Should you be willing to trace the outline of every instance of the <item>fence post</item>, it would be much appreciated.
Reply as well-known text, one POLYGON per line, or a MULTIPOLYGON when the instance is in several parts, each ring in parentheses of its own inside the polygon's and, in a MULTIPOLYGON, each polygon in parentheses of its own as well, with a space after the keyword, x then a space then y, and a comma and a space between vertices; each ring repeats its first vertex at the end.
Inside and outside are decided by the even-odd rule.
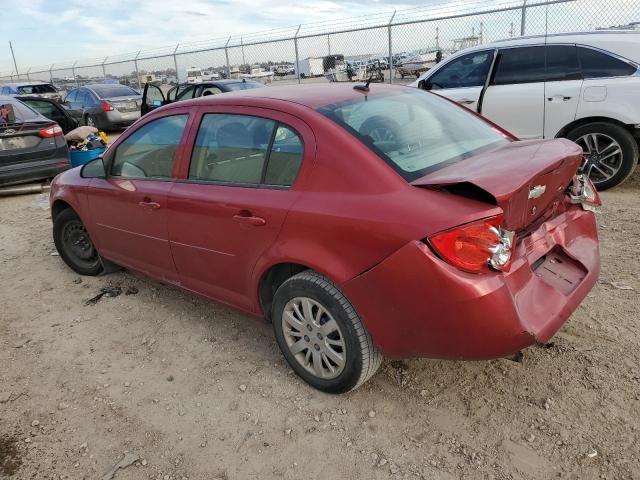
POLYGON ((30 75, 29 77, 30 71, 32 67, 29 67, 29 68, 26 73, 27 79, 29 82, 30 80, 30 75))
POLYGON ((175 69, 176 73, 176 83, 180 84, 179 83, 179 77, 178 68, 177 57, 176 53, 178 49, 180 44, 178 43, 175 48, 173 52, 173 56, 175 69))
POLYGON ((75 66, 77 63, 77 61, 73 63, 72 69, 72 73, 74 81, 74 82, 77 88, 79 86, 76 75, 75 70, 75 66))
POLYGON ((103 80, 106 80, 106 70, 105 65, 108 58, 108 57, 109 56, 105 57, 102 63, 101 68, 102 66, 103 76, 103 80))
POLYGON ((139 90, 141 90, 142 89, 141 84, 140 75, 138 70, 138 66, 137 59, 140 53, 140 50, 136 55, 134 59, 134 64, 137 80, 139 90))
POLYGON ((521 18, 521 24, 520 35, 523 36, 525 35, 526 19, 526 8, 527 0, 523 0, 521 18))
POLYGON ((54 64, 51 64, 49 71, 50 75, 50 82, 53 83, 53 74, 52 76, 53 68, 54 64))
POLYGON ((393 55, 392 50, 392 23, 396 14, 395 10, 389 21, 388 26, 388 42, 389 64, 389 83, 392 84, 394 75, 393 55))
POLYGON ((328 51, 328 55, 331 55, 331 47, 330 34, 327 34, 328 51))
POLYGON ((300 72, 299 57, 298 44, 298 38, 297 38, 301 27, 301 23, 298 28, 294 37, 295 58, 296 64, 296 73, 298 84, 300 84, 301 83, 300 72))
POLYGON ((227 75, 227 79, 230 79, 231 77, 230 63, 229 59, 228 46, 232 37, 230 36, 227 41, 225 45, 225 55, 226 61, 227 75))

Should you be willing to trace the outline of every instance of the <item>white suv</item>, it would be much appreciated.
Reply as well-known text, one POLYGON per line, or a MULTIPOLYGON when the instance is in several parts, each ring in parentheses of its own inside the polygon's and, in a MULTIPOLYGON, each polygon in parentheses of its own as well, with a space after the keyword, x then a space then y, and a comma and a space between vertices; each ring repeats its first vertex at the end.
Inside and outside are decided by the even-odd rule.
POLYGON ((591 32, 515 38, 474 47, 456 53, 423 74, 412 86, 432 91, 456 101, 481 114, 522 139, 566 137, 583 146, 586 161, 584 167, 600 190, 619 184, 630 176, 638 161, 638 143, 640 136, 640 31, 597 31, 591 32))

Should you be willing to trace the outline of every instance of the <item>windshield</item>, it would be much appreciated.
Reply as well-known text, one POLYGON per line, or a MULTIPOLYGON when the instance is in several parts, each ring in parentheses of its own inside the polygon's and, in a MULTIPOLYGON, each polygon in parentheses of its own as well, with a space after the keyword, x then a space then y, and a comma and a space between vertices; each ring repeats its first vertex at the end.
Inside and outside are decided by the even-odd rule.
POLYGON ((228 90, 231 91, 243 90, 259 88, 264 86, 263 84, 255 82, 239 82, 235 83, 228 83, 225 85, 228 90))
POLYGON ((17 88, 18 92, 22 94, 39 94, 52 93, 56 93, 56 89, 52 85, 48 84, 38 84, 34 85, 27 85, 21 86, 17 88))
POLYGON ((343 127, 364 143, 409 182, 421 177, 432 171, 509 142, 506 136, 481 119, 448 101, 437 96, 420 90, 407 88, 406 91, 395 91, 363 97, 322 107, 317 110, 343 127))
POLYGON ((103 99, 124 96, 137 96, 139 95, 136 91, 129 87, 122 85, 103 85, 97 86, 91 86, 91 88, 99 97, 103 99))

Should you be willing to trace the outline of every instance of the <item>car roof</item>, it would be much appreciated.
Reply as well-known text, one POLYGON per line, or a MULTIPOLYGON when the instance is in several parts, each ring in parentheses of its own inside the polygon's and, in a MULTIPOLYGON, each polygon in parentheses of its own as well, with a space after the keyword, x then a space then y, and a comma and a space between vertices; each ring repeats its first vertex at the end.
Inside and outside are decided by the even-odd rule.
POLYGON ((287 85, 264 88, 233 91, 222 95, 206 96, 179 102, 181 106, 186 104, 211 105, 232 105, 245 104, 263 105, 275 100, 293 103, 314 109, 330 104, 360 98, 364 95, 371 97, 384 92, 397 91, 403 91, 409 87, 401 85, 392 85, 380 83, 374 83, 370 84, 368 93, 353 88, 359 83, 348 83, 325 83, 298 85, 287 85))
POLYGON ((34 85, 38 85, 45 84, 49 85, 52 83, 36 80, 32 81, 22 82, 16 82, 6 83, 0 84, 0 87, 5 86, 17 88, 17 87, 34 85))

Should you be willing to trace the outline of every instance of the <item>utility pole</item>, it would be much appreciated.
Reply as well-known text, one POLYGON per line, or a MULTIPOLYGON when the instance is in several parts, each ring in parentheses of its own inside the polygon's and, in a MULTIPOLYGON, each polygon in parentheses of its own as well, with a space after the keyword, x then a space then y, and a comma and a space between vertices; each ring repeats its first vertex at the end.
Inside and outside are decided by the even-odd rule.
POLYGON ((9 44, 13 60, 15 71, 18 78, 19 78, 19 73, 16 61, 14 52, 11 41, 9 41, 9 44))

